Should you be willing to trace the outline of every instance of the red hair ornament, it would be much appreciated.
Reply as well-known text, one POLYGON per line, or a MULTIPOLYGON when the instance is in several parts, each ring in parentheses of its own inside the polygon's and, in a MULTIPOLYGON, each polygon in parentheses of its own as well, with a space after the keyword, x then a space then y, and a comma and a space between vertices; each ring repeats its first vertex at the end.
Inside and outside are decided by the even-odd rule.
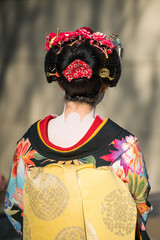
POLYGON ((63 72, 64 77, 69 81, 67 82, 71 82, 74 79, 82 78, 86 78, 90 79, 92 76, 92 70, 90 66, 86 63, 79 59, 77 59, 73 61, 63 72))

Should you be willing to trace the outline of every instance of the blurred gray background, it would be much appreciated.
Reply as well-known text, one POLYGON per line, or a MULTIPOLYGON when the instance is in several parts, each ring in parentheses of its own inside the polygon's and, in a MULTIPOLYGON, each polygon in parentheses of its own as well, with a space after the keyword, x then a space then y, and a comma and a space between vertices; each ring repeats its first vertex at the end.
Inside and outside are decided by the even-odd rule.
POLYGON ((104 98, 97 108, 97 112, 112 119, 120 125, 136 135, 140 139, 140 144, 144 154, 152 188, 150 198, 154 206, 154 211, 151 215, 148 224, 148 232, 150 233, 151 239, 156 240, 160 239, 160 235, 158 229, 158 225, 160 226, 160 155, 160 0, 46 0, 0 0, 0 6, 0 101, 0 173, 4 175, 7 182, 17 140, 20 138, 32 123, 45 116, 52 113, 59 114, 63 111, 63 96, 56 83, 47 84, 44 73, 45 39, 45 34, 54 31, 59 27, 61 31, 71 31, 83 26, 91 27, 95 31, 101 31, 108 35, 114 32, 118 34, 125 48, 122 63, 122 74, 118 87, 108 90, 104 98))

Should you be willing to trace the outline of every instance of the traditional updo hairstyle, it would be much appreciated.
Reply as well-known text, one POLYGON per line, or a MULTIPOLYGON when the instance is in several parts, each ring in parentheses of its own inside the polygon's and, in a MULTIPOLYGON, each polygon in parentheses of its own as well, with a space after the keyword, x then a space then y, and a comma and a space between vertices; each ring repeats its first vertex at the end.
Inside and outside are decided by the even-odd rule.
MULTIPOLYGON (((67 41, 61 43, 61 45, 51 45, 50 42, 53 42, 50 38, 46 47, 48 51, 45 58, 45 71, 48 82, 58 81, 60 85, 61 85, 65 92, 65 96, 66 100, 72 101, 83 102, 93 105, 96 103, 99 96, 99 92, 103 84, 107 85, 109 87, 115 87, 117 84, 121 74, 121 66, 120 59, 114 45, 112 45, 112 49, 105 47, 107 46, 99 46, 96 41, 82 36, 77 34, 77 36, 72 38, 67 39, 67 41), (77 59, 78 59, 86 63, 92 70, 92 74, 91 78, 84 77, 80 78, 76 78, 69 82, 64 75, 64 70, 77 59), (110 50, 107 52, 108 49, 110 50)), ((88 28, 82 28, 78 30, 87 33, 94 36, 92 30, 88 28)), ((75 33, 74 31, 70 33, 75 33)), ((53 37, 56 39, 56 36, 53 37)))

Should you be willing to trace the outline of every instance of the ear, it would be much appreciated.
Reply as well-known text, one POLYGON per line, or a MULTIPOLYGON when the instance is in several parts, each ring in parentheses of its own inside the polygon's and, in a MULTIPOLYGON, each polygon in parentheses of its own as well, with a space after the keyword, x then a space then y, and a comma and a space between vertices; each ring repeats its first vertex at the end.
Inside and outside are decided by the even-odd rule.
POLYGON ((101 93, 105 93, 106 89, 107 89, 107 85, 103 84, 101 88, 101 93))
POLYGON ((60 83, 59 82, 58 80, 58 84, 61 89, 64 90, 64 89, 60 83))

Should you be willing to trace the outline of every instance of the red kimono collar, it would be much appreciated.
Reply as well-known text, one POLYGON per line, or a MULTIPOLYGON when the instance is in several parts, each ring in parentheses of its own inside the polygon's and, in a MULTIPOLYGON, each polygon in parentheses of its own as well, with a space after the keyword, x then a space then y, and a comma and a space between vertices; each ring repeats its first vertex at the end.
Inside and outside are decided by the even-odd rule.
POLYGON ((50 142, 47 135, 48 124, 50 120, 56 117, 55 115, 50 115, 48 116, 42 120, 38 121, 37 126, 38 133, 40 138, 45 145, 49 148, 55 151, 60 152, 64 152, 62 153, 74 151, 78 149, 84 145, 92 139, 100 130, 108 120, 108 118, 107 117, 104 121, 98 114, 96 117, 93 123, 87 132, 79 142, 72 146, 67 148, 62 148, 64 147, 57 146, 50 142))

